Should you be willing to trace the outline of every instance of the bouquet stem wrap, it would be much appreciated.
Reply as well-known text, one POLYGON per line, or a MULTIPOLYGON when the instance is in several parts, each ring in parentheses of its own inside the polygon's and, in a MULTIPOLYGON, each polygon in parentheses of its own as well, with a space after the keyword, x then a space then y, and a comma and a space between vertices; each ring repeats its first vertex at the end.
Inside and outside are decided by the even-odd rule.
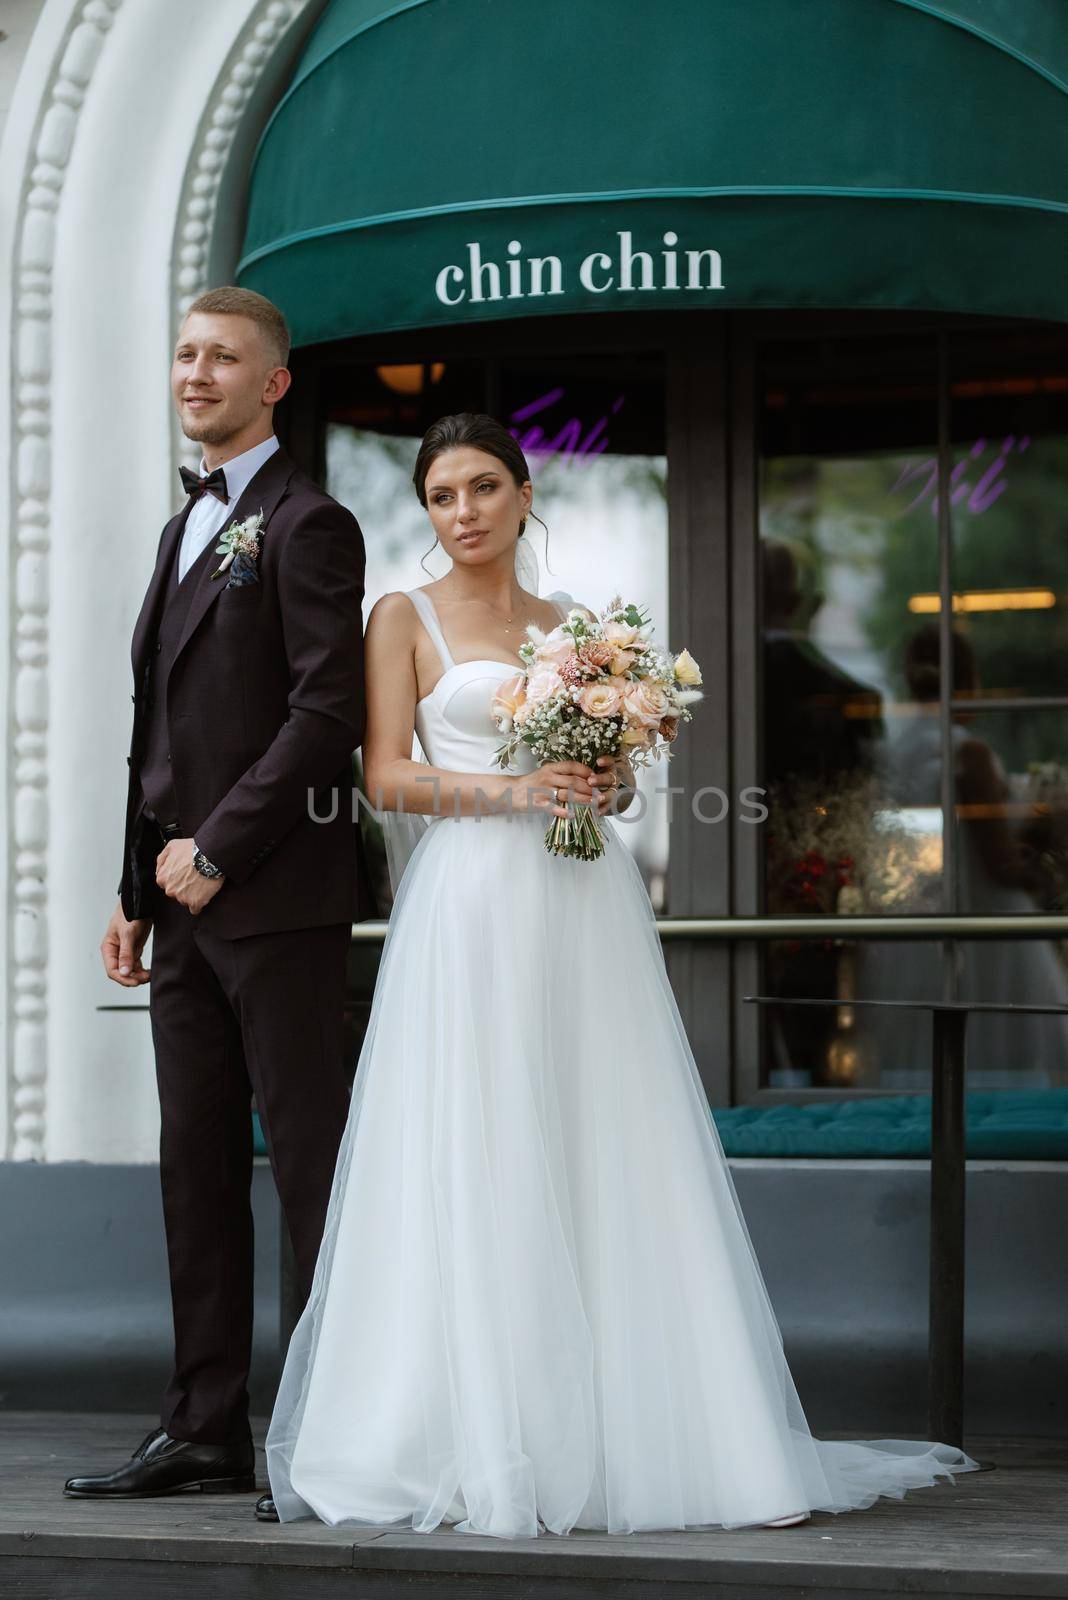
POLYGON ((589 861, 594 860, 603 855, 605 847, 603 835, 591 806, 583 803, 570 808, 571 814, 566 818, 554 818, 548 828, 545 837, 546 848, 553 854, 589 861))

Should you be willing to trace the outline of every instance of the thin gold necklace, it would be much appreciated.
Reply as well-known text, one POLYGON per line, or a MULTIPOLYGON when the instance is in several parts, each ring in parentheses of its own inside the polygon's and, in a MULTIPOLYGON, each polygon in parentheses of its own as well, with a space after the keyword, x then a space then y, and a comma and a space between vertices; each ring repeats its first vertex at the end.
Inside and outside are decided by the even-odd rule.
MULTIPOLYGON (((508 624, 512 624, 516 619, 517 613, 513 613, 505 619, 501 619, 501 614, 488 602, 478 597, 473 597, 477 603, 483 604, 497 618, 508 624)), ((456 598, 459 603, 470 603, 470 599, 464 601, 462 597, 450 596, 447 595, 446 598, 456 598)), ((513 630, 510 626, 504 625, 504 631, 510 634, 513 630)))

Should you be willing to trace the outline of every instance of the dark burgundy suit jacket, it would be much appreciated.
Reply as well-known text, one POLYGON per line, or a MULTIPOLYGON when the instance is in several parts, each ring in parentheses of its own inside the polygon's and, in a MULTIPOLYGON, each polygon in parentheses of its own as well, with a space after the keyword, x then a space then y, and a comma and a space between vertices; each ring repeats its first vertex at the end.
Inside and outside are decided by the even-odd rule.
MULTIPOLYGON (((362 743, 365 718, 362 616, 365 555, 361 529, 352 514, 317 487, 280 448, 257 472, 226 523, 264 512, 258 583, 228 588, 226 575, 196 591, 166 686, 166 712, 173 781, 182 829, 225 874, 227 882, 200 915, 204 926, 227 938, 359 919, 376 914, 352 805, 352 754, 362 743)), ((143 751, 147 668, 173 562, 192 502, 163 529, 152 578, 133 635, 134 714, 121 893, 126 917, 151 917, 156 897, 155 862, 160 846, 158 833, 143 815, 138 774, 143 751)))

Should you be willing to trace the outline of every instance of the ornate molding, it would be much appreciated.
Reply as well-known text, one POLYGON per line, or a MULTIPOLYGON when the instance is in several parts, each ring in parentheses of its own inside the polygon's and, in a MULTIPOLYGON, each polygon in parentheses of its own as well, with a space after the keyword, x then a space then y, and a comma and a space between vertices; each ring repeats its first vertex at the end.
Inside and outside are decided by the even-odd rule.
MULTIPOLYGON (((51 550, 52 445, 51 422, 53 282, 57 215, 82 107, 108 34, 124 0, 73 0, 41 98, 15 219, 12 318, 12 536, 9 548, 11 667, 9 719, 13 758, 8 781, 8 859, 11 865, 9 902, 11 957, 7 976, 9 1156, 18 1160, 42 1159, 45 1153, 48 1034, 49 666, 49 565, 51 550)), ((194 133, 176 221, 170 272, 170 300, 175 326, 192 300, 207 287, 220 190, 239 130, 247 130, 251 99, 294 26, 322 8, 323 0, 249 0, 249 13, 217 79, 204 114, 194 133)), ((183 437, 176 430, 174 457, 182 460, 183 437)))
POLYGON ((72 10, 41 104, 16 227, 16 275, 12 323, 13 380, 12 449, 14 516, 9 565, 12 653, 10 725, 14 758, 8 792, 8 858, 11 864, 11 958, 7 982, 10 1076, 10 1153, 16 1160, 40 1159, 44 1156, 48 985, 47 864, 49 803, 48 774, 49 565, 50 561, 52 280, 55 250, 55 224, 67 168, 86 92, 121 0, 86 0, 72 10))
MULTIPOLYGON (((172 326, 177 328, 193 300, 210 286, 209 273, 212 241, 216 233, 220 190, 233 150, 235 139, 245 120, 249 102, 286 35, 310 12, 321 10, 323 0, 258 0, 218 77, 210 108, 199 127, 191 150, 177 216, 172 257, 172 326)), ((174 473, 182 463, 195 469, 200 459, 200 449, 185 439, 175 423, 174 436, 174 473)))

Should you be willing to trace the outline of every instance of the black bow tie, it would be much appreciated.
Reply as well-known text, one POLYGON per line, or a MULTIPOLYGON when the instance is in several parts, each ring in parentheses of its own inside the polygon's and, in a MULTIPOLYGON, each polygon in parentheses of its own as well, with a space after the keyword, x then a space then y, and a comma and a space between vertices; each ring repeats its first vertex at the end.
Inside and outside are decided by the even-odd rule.
POLYGON ((225 505, 229 499, 223 468, 216 468, 204 477, 200 477, 182 465, 180 471, 181 480, 186 493, 195 499, 205 492, 213 495, 225 505))

